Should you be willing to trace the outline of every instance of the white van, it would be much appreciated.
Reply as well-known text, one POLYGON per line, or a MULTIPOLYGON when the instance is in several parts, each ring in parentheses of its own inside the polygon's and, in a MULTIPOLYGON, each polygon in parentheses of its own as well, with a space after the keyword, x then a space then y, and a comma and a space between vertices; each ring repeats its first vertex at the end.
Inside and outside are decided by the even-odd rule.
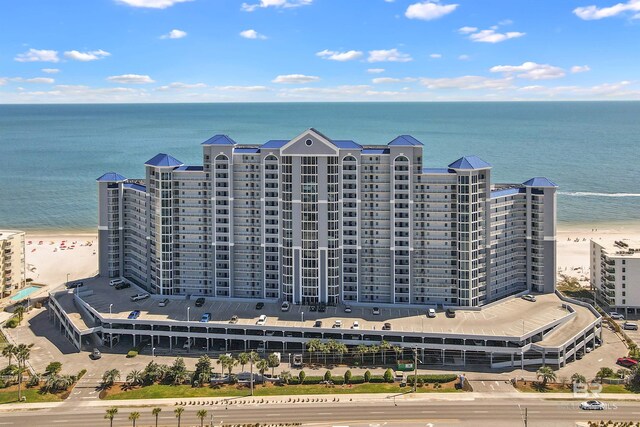
POLYGON ((114 278, 116 279, 112 279, 109 283, 109 286, 115 286, 121 283, 123 283, 123 280, 119 278, 114 278))
POLYGON ((265 325, 265 324, 267 320, 267 316, 263 314, 264 315, 260 315, 256 323, 256 325, 265 325))

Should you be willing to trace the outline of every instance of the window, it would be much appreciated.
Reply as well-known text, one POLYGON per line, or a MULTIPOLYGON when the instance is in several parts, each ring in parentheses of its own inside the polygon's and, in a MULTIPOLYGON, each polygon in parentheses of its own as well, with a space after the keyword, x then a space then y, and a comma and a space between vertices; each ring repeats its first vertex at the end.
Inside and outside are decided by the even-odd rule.
POLYGON ((305 145, 310 146, 314 143, 313 142, 311 139, 307 139, 305 142, 305 145))

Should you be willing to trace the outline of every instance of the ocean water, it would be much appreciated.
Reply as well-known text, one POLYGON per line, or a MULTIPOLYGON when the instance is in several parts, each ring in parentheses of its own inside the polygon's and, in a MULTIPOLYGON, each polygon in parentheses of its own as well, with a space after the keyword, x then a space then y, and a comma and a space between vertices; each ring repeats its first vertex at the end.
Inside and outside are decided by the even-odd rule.
POLYGON ((562 224, 640 223, 640 102, 524 102, 520 103, 334 103, 71 105, 0 105, 0 227, 33 230, 94 230, 97 223, 96 178, 105 172, 115 171, 131 178, 144 176, 144 162, 159 152, 169 153, 186 163, 202 164, 200 143, 216 133, 227 134, 240 143, 260 144, 270 139, 290 139, 312 126, 334 139, 352 139, 362 144, 385 144, 399 134, 411 134, 425 144, 424 167, 443 167, 464 155, 476 155, 493 164, 493 182, 522 182, 534 176, 546 176, 559 185, 558 218, 562 224))

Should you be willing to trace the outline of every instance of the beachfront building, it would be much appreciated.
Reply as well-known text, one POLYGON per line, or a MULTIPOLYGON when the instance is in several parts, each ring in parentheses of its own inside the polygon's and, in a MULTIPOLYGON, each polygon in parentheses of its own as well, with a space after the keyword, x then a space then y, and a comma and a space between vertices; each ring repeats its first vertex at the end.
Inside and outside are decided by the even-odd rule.
POLYGON ((26 282, 25 257, 25 232, 12 230, 0 230, 0 283, 2 291, 1 297, 9 297, 17 290, 23 288, 26 282))
POLYGON ((410 135, 399 136, 386 145, 362 145, 350 140, 333 140, 312 128, 290 140, 272 140, 260 145, 239 144, 227 136, 218 134, 203 143, 203 165, 190 166, 165 153, 156 155, 145 163, 145 178, 129 179, 112 171, 98 178, 100 276, 121 277, 154 294, 283 300, 298 304, 380 304, 477 307, 520 292, 552 293, 555 289, 556 249, 556 184, 545 178, 533 178, 521 184, 491 184, 492 165, 474 156, 463 157, 443 168, 424 168, 424 145, 410 135))
POLYGON ((637 314, 640 310, 640 241, 624 240, 590 240, 590 279, 592 287, 596 290, 597 298, 611 309, 625 313, 630 312, 637 314))

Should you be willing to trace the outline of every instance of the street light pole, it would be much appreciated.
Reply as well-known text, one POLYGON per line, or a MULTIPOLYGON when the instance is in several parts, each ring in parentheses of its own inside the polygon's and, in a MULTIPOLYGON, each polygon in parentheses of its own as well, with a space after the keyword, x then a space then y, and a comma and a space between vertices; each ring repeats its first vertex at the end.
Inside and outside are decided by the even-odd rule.
POLYGON ((304 323, 304 312, 301 312, 301 323, 304 323))
POLYGON ((112 308, 113 304, 111 303, 109 306, 109 314, 112 315, 112 308))
POLYGON ((152 357, 155 357, 155 352, 156 348, 154 346, 152 349, 152 357))
POLYGON ((187 307, 187 322, 191 321, 190 320, 189 316, 190 312, 190 307, 187 307))

